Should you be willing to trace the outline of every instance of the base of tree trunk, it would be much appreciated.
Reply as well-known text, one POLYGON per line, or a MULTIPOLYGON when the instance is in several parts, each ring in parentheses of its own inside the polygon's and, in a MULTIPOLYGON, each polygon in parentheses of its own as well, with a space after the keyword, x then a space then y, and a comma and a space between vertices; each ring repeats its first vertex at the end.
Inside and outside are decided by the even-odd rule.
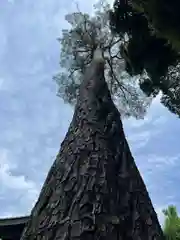
POLYGON ((31 214, 30 221, 25 229, 21 240, 25 239, 62 240, 95 240, 99 239, 106 240, 157 240, 164 239, 164 237, 155 212, 145 186, 133 159, 124 134, 119 112, 112 101, 104 76, 102 65, 92 64, 86 73, 84 81, 81 86, 79 98, 76 107, 74 115, 67 134, 63 142, 59 153, 49 173, 42 189, 38 200, 31 214))

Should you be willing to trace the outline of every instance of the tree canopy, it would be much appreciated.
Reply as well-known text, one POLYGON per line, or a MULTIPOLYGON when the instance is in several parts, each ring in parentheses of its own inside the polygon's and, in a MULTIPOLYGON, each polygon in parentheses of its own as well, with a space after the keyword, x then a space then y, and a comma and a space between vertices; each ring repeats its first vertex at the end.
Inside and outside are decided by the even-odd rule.
POLYGON ((129 1, 138 12, 142 12, 147 17, 148 21, 153 27, 155 31, 157 36, 164 38, 170 42, 175 50, 179 52, 180 50, 180 27, 179 29, 180 21, 180 17, 179 13, 180 3, 178 0, 171 0, 173 1, 165 0, 133 0, 129 1))
MULTIPOLYGON (((153 3, 154 0, 141 1, 135 0, 130 1, 124 0, 115 0, 113 10, 111 10, 109 5, 103 0, 95 6, 95 12, 94 16, 83 13, 78 9, 77 12, 66 15, 66 19, 71 27, 62 31, 62 36, 58 39, 61 45, 61 56, 60 60, 61 70, 54 78, 58 84, 58 95, 64 99, 65 101, 74 105, 79 93, 79 88, 85 68, 90 64, 92 57, 92 53, 99 43, 106 54, 106 60, 105 76, 112 96, 118 108, 123 116, 134 116, 141 119, 145 114, 147 109, 150 104, 153 97, 156 97, 159 92, 162 92, 161 103, 172 112, 180 116, 180 90, 179 85, 180 81, 179 70, 180 59, 179 52, 169 39, 160 33, 157 26, 160 22, 151 19, 150 8, 150 4, 155 4, 157 10, 160 5, 153 3)), ((166 1, 165 1, 158 19, 165 17, 166 1)), ((167 14, 171 15, 175 5, 173 5, 167 14)), ((156 17, 154 12, 153 19, 156 17)), ((178 23, 178 16, 176 20, 178 23)), ((174 29, 176 25, 174 22, 174 29)))
POLYGON ((147 108, 151 102, 151 96, 146 96, 140 88, 139 85, 139 79, 136 75, 135 77, 129 75, 125 69, 124 59, 122 55, 122 46, 126 41, 126 35, 118 35, 111 31, 109 19, 110 6, 105 2, 101 2, 94 6, 95 10, 93 17, 79 11, 66 15, 66 19, 70 25, 70 29, 66 29, 62 31, 62 35, 59 39, 61 46, 61 52, 60 61, 61 71, 54 78, 59 85, 58 95, 71 104, 75 104, 79 91, 79 86, 82 81, 84 72, 86 68, 91 62, 94 49, 96 49, 97 45, 101 46, 104 52, 106 61, 105 73, 106 81, 112 96, 122 116, 128 116, 143 117, 147 108))

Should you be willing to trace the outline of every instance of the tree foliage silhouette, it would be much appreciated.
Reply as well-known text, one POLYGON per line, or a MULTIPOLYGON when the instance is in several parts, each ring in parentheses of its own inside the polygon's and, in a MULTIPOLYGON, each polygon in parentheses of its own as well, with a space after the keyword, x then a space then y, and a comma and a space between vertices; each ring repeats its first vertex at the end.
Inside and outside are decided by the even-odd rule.
MULTIPOLYGON (((180 110, 179 93, 180 95, 178 84, 179 86, 179 50, 173 46, 172 42, 159 32, 148 14, 149 12, 144 10, 148 8, 150 12, 150 8, 154 1, 146 1, 147 5, 145 9, 145 1, 140 1, 134 0, 130 1, 122 0, 120 1, 116 0, 114 4, 114 8, 110 13, 111 30, 121 36, 127 33, 128 37, 128 41, 122 47, 122 55, 126 62, 126 71, 131 75, 135 75, 140 74, 140 88, 149 96, 156 96, 161 90, 162 94, 161 102, 171 111, 179 116, 180 110), (177 76, 174 75, 176 71, 177 76)), ((156 1, 156 5, 157 9, 153 10, 156 14, 156 10, 159 9, 159 2, 161 2, 162 12, 157 15, 153 19, 157 17, 164 19, 165 16, 166 2, 156 1)), ((173 1, 170 9, 174 11, 175 6, 173 1)), ((176 27, 176 34, 179 30, 179 29, 174 22, 174 29, 176 27)), ((160 20, 154 21, 160 24, 160 20)), ((166 26, 163 22, 163 30, 166 26)), ((178 23, 178 16, 176 20, 178 23)), ((177 14, 177 9, 175 15, 177 14)))

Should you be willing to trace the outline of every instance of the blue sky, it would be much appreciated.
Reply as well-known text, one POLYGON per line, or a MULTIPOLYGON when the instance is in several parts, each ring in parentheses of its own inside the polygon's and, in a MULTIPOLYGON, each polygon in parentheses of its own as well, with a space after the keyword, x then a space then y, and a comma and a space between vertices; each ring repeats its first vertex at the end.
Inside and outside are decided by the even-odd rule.
MULTIPOLYGON (((62 28, 66 28, 67 24, 64 19, 64 14, 75 10, 75 2, 54 0, 1 0, 0 9, 0 117, 0 217, 20 216, 21 215, 29 214, 37 198, 48 171, 59 149, 61 143, 67 130, 73 114, 73 109, 68 105, 64 104, 62 100, 56 96, 56 84, 52 81, 52 77, 59 69, 58 63, 59 61, 60 47, 56 38, 60 36, 62 28)), ((179 148, 180 125, 180 121, 159 103, 158 97, 153 103, 149 111, 144 120, 136 120, 134 119, 124 120, 124 126, 125 132, 135 159, 149 191, 151 198, 159 217, 162 222, 161 210, 169 204, 175 204, 180 211, 180 194, 178 186, 180 179, 180 152, 179 148)), ((79 6, 82 11, 92 11, 93 0, 85 1, 79 0, 79 6)))

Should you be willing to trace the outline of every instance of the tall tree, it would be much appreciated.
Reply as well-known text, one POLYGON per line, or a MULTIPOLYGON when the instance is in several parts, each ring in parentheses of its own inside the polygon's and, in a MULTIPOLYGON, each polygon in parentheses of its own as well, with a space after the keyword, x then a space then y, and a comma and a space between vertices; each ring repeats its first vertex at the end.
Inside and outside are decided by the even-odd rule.
MULTIPOLYGON (((101 44, 97 43, 96 48, 92 50, 89 64, 83 69, 83 73, 80 77, 80 86, 78 91, 74 114, 73 118, 58 155, 49 172, 41 192, 38 200, 31 213, 30 219, 22 235, 21 240, 30 239, 64 240, 85 239, 89 240, 104 239, 142 240, 146 239, 153 240, 160 240, 164 239, 163 234, 146 188, 134 161, 124 134, 120 114, 113 102, 111 96, 105 77, 107 57, 104 55, 106 51, 101 44)), ((83 39, 88 45, 89 39, 87 34, 83 39)))
POLYGON ((142 239, 164 239, 162 231, 147 191, 142 179, 136 166, 124 135, 123 128, 120 115, 113 102, 104 77, 104 63, 95 50, 95 57, 85 72, 84 78, 80 88, 74 115, 67 134, 61 146, 61 149, 49 173, 42 189, 38 200, 32 211, 28 225, 26 227, 21 239, 87 239, 91 240, 100 239, 131 239, 135 240, 142 239))

